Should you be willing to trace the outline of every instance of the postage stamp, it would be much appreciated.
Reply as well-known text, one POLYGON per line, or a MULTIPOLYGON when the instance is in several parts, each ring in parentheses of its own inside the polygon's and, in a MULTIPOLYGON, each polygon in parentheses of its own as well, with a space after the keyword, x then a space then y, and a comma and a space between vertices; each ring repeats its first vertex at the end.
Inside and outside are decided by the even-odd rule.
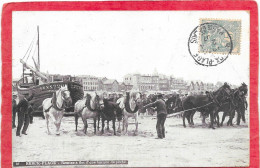
POLYGON ((223 27, 222 26, 215 23, 203 23, 196 27, 191 33, 189 38, 188 47, 191 56, 192 56, 196 63, 200 65, 207 66, 216 66, 221 63, 225 61, 228 57, 228 56, 232 51, 232 40, 231 36, 227 30, 223 27))
MULTIPOLYGON (((209 23, 214 23, 218 25, 224 27, 222 28, 226 29, 230 36, 232 41, 232 50, 231 54, 238 55, 236 54, 240 54, 240 50, 241 50, 240 46, 241 40, 241 20, 237 20, 217 19, 213 19, 204 18, 200 19, 200 24, 209 23)), ((199 47, 199 52, 203 52, 201 53, 207 52, 220 54, 224 54, 226 53, 226 49, 220 45, 215 45, 216 43, 216 41, 228 40, 230 39, 226 36, 223 36, 223 39, 218 39, 219 35, 216 39, 216 34, 210 36, 209 34, 210 34, 209 29, 203 29, 203 32, 201 32, 200 40, 199 42, 201 47, 199 47), (203 35, 204 37, 203 39, 202 37, 203 35), (212 43, 213 45, 210 44, 212 43)), ((220 44, 222 43, 217 43, 220 44)))

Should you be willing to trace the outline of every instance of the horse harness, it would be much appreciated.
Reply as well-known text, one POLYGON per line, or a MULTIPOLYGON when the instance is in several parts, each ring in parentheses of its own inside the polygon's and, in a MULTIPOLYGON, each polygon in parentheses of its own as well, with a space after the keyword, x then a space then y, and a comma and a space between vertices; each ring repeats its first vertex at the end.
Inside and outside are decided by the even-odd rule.
MULTIPOLYGON (((44 112, 48 113, 46 112, 50 112, 48 111, 53 107, 55 110, 60 111, 65 110, 65 108, 64 101, 61 108, 58 107, 56 101, 57 97, 56 99, 57 95, 56 97, 56 92, 54 92, 51 102, 51 106, 49 108, 44 111, 44 112)), ((67 91, 69 90, 65 90, 63 91, 67 91)), ((63 96, 62 99, 64 100, 63 96)), ((61 89, 60 92, 62 92, 61 89)))
POLYGON ((209 92, 207 95, 209 98, 211 100, 215 103, 220 107, 221 107, 221 105, 218 101, 213 94, 213 92, 209 92))

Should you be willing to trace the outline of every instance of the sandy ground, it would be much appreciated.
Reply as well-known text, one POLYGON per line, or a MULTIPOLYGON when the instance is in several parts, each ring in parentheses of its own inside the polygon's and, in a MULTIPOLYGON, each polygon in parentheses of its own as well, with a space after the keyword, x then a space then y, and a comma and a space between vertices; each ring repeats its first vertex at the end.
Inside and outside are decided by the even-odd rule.
POLYGON ((112 124, 110 124, 110 130, 101 135, 99 131, 95 136, 93 130, 93 125, 89 123, 89 127, 87 135, 82 132, 83 124, 79 119, 79 131, 75 133, 74 117, 64 117, 61 126, 61 135, 56 137, 53 124, 51 122, 52 134, 47 136, 46 129, 46 124, 44 119, 37 117, 34 118, 34 123, 30 125, 26 136, 18 137, 15 136, 16 129, 13 129, 13 162, 26 161, 75 161, 98 160, 128 160, 128 164, 119 166, 151 166, 155 167, 160 166, 178 167, 197 166, 249 166, 249 130, 247 122, 239 126, 227 127, 226 125, 220 128, 210 129, 201 125, 201 120, 197 113, 195 116, 195 127, 191 127, 183 128, 182 123, 182 119, 178 118, 167 118, 166 123, 166 139, 156 139, 156 132, 155 127, 156 123, 156 119, 149 117, 139 118, 139 130, 138 135, 134 135, 135 124, 129 125, 129 133, 125 135, 118 133, 114 136, 112 130, 112 124))

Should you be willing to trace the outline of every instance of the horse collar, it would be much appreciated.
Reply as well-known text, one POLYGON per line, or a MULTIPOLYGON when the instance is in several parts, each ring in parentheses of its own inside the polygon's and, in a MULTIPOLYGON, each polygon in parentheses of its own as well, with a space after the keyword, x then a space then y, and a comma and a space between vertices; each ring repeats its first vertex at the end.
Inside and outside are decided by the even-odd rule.
MULTIPOLYGON (((90 104, 91 98, 88 98, 88 96, 86 102, 85 106, 91 111, 93 111, 91 112, 98 110, 96 109, 92 109, 90 104)), ((92 100, 92 102, 93 102, 93 101, 92 100)))
POLYGON ((54 92, 52 100, 52 106, 55 110, 60 111, 64 110, 65 109, 64 104, 64 100, 60 109, 57 105, 57 101, 56 92, 54 92))

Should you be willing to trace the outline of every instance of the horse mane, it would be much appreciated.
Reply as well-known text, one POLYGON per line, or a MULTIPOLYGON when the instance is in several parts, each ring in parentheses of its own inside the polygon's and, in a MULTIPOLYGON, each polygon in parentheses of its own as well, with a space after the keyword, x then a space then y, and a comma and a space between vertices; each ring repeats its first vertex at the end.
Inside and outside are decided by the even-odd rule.
POLYGON ((87 108, 91 111, 95 111, 97 109, 92 109, 90 103, 90 101, 92 97, 88 92, 86 96, 86 100, 85 104, 87 108))
POLYGON ((64 105, 63 103, 60 109, 57 105, 57 93, 58 91, 61 92, 62 91, 61 87, 60 89, 56 91, 54 93, 53 91, 53 96, 51 102, 52 102, 52 106, 55 107, 53 108, 59 111, 62 110, 62 109, 64 105))
POLYGON ((126 94, 126 98, 125 107, 126 111, 130 113, 135 113, 138 111, 138 107, 137 104, 135 108, 134 111, 131 110, 129 101, 130 99, 130 94, 128 91, 126 94))

